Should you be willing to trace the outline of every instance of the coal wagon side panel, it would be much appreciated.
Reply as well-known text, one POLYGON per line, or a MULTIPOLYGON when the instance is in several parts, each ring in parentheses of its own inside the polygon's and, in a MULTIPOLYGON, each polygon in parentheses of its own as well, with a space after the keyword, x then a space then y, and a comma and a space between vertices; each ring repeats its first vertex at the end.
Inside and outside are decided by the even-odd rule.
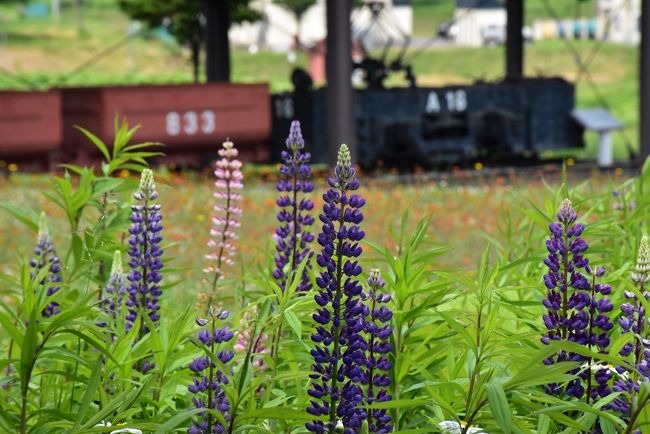
POLYGON ((62 139, 61 122, 61 95, 58 90, 44 92, 24 92, 4 91, 0 92, 0 159, 10 159, 20 157, 47 158, 48 153, 55 152, 60 148, 62 139))
MULTIPOLYGON (((267 85, 217 84, 154 86, 113 87, 64 90, 66 124, 94 124, 105 141, 112 143, 114 118, 116 114, 127 118, 130 125, 140 125, 136 139, 142 141, 160 142, 164 144, 163 153, 171 155, 189 155, 216 154, 219 144, 228 138, 234 141, 240 149, 243 158, 249 161, 266 161, 269 157, 268 147, 264 144, 271 130, 270 97, 267 85)), ((78 135, 66 137, 67 146, 80 146, 78 135)), ((90 151, 87 142, 84 149, 90 151)))

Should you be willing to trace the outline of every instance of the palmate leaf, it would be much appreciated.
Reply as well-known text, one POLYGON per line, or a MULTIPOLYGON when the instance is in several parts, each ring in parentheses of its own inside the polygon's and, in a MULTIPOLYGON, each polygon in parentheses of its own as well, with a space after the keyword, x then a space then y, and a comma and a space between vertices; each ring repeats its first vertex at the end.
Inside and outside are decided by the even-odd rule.
POLYGON ((9 203, 2 202, 0 205, 3 208, 17 220, 24 224, 31 230, 34 232, 38 232, 39 220, 39 215, 34 211, 28 208, 22 207, 18 207, 9 203))
POLYGON ((398 408, 400 409, 416 407, 421 407, 427 405, 432 404, 431 399, 401 399, 397 400, 393 400, 382 402, 374 403, 369 405, 365 405, 362 407, 369 409, 393 409, 398 408))
POLYGON ((492 414, 502 431, 506 434, 511 434, 513 425, 512 413, 505 393, 502 386, 497 383, 487 383, 483 385, 486 391, 489 403, 492 410, 492 414))
POLYGON ((392 432, 392 434, 418 434, 435 433, 439 433, 440 431, 439 429, 425 428, 419 428, 417 429, 410 429, 395 431, 392 432))
POLYGON ((203 410, 201 409, 194 408, 192 409, 186 410, 178 413, 167 421, 161 425, 156 429, 155 434, 166 434, 171 432, 175 429, 182 425, 187 425, 187 421, 203 410))
POLYGON ((314 416, 307 413, 303 408, 287 407, 278 407, 274 408, 261 408, 247 411, 237 415, 238 420, 256 419, 267 420, 274 420, 291 421, 297 423, 302 423, 314 420, 314 416))
POLYGON ((641 383, 641 385, 637 400, 638 417, 637 418, 636 427, 640 428, 642 433, 646 433, 650 428, 650 381, 645 381, 641 383))
POLYGON ((91 375, 86 386, 86 390, 82 398, 77 415, 77 420, 72 429, 75 430, 80 426, 87 413, 93 399, 98 392, 100 385, 102 374, 102 358, 98 357, 96 361, 91 375))
POLYGON ((3 332, 6 332, 11 339, 21 348, 23 344, 23 334, 18 328, 16 324, 20 324, 20 322, 12 312, 9 308, 4 301, 0 300, 0 307, 4 308, 0 313, 0 324, 3 328, 3 332))
POLYGON ((473 352, 476 353, 478 352, 475 341, 468 331, 466 326, 457 321, 450 315, 444 312, 439 312, 440 316, 444 318, 447 323, 462 339, 465 343, 466 347, 473 352))
POLYGON ((153 378, 151 375, 142 385, 133 387, 116 396, 96 413, 84 424, 78 429, 82 432, 91 428, 103 421, 109 420, 112 421, 119 421, 128 420, 127 415, 139 410, 134 408, 141 397, 148 389, 153 378))
POLYGON ((576 377, 567 373, 567 372, 578 367, 581 362, 566 362, 550 365, 544 365, 543 360, 558 351, 549 347, 543 347, 531 356, 528 361, 523 364, 518 372, 509 380, 504 385, 504 389, 507 391, 524 387, 537 386, 558 382, 568 381, 576 377))
POLYGON ((295 313, 289 310, 285 310, 283 313, 286 320, 298 339, 301 339, 302 327, 300 319, 297 317, 295 313))
POLYGON ((76 125, 74 127, 83 133, 97 148, 102 154, 106 160, 110 161, 111 157, 107 147, 100 138, 95 135, 91 132, 80 126, 76 125))

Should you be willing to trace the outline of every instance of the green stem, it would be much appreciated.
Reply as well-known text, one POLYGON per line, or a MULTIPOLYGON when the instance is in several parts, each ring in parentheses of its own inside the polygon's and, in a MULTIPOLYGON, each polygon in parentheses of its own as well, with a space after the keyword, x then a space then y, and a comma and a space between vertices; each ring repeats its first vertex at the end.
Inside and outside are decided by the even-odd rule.
POLYGON ((226 184, 226 203, 225 208, 226 210, 224 227, 221 236, 221 245, 217 257, 217 264, 215 274, 212 283, 211 289, 206 306, 206 315, 215 299, 218 281, 223 275, 221 270, 223 263, 223 258, 225 251, 225 246, 227 239, 227 231, 229 230, 231 223, 231 215, 230 211, 231 199, 231 189, 229 180, 226 184))
POLYGON ((22 405, 21 403, 21 423, 20 434, 26 434, 26 424, 27 402, 27 390, 25 390, 21 392, 22 405))
MULTIPOLYGON (((108 194, 107 192, 102 195, 102 208, 100 218, 102 225, 102 234, 106 230, 107 210, 108 194)), ((105 267, 105 263, 103 259, 100 259, 98 267, 98 273, 101 280, 104 276, 105 267)), ((103 289, 101 285, 98 286, 97 299, 98 301, 102 299, 102 295, 103 289)))
POLYGON ((466 414, 466 421, 465 419, 466 424, 462 431, 462 434, 467 434, 472 425, 474 420, 480 409, 488 402, 484 399, 478 403, 477 406, 472 412, 469 416, 469 418, 466 414))
POLYGON ((279 345, 281 337, 283 325, 282 321, 278 328, 277 332, 274 336, 274 340, 271 353, 273 361, 274 361, 274 377, 277 373, 278 360, 279 349, 279 345))
POLYGON ((631 434, 633 431, 635 423, 641 412, 645 407, 645 406, 650 404, 650 396, 646 398, 645 402, 639 404, 636 408, 632 416, 624 433, 625 434, 631 434))

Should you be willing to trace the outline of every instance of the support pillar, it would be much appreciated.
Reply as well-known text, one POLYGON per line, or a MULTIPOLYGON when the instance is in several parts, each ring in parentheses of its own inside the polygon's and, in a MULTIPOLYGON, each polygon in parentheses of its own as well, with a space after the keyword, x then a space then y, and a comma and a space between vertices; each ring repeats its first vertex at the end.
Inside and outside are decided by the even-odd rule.
POLYGON ((639 73, 640 87, 640 99, 639 116, 640 134, 639 157, 642 164, 647 159, 650 154, 650 54, 650 0, 641 0, 641 7, 640 27, 641 37, 639 59, 640 69, 639 73))
POLYGON ((350 17, 352 6, 352 0, 327 0, 326 6, 327 30, 327 36, 326 43, 327 47, 326 62, 327 85, 326 96, 326 128, 328 152, 328 160, 331 165, 335 163, 339 146, 343 143, 347 144, 350 150, 353 162, 357 164, 357 150, 355 120, 354 92, 351 81, 352 68, 351 49, 351 28, 350 17))
POLYGON ((506 28, 506 80, 516 80, 523 77, 523 68, 524 46, 522 31, 524 23, 524 9, 523 0, 506 0, 507 25, 506 28))
POLYGON ((205 0, 205 7, 206 25, 205 36, 206 58, 206 77, 208 82, 229 82, 231 73, 230 68, 230 51, 228 33, 230 26, 230 0, 205 0))

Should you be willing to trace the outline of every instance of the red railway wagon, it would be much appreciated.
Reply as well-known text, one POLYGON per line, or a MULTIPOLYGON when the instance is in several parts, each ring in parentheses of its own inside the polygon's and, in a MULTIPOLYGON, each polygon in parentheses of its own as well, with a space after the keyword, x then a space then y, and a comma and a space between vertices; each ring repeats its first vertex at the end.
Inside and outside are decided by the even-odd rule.
POLYGON ((58 89, 45 92, 0 91, 0 159, 4 159, 19 163, 23 167, 39 170, 47 168, 52 158, 56 158, 62 142, 61 99, 61 93, 58 89))
POLYGON ((166 145, 159 150, 166 154, 165 161, 194 164, 208 157, 214 157, 221 142, 230 137, 237 145, 244 160, 255 162, 268 161, 270 155, 267 143, 271 130, 271 105, 268 84, 256 84, 210 83, 197 85, 161 85, 72 88, 63 89, 63 148, 68 156, 78 161, 92 158, 97 153, 94 147, 74 126, 82 126, 97 135, 108 144, 113 143, 114 119, 117 114, 128 119, 129 125, 141 125, 134 139, 139 142, 149 141, 160 142, 166 145))

